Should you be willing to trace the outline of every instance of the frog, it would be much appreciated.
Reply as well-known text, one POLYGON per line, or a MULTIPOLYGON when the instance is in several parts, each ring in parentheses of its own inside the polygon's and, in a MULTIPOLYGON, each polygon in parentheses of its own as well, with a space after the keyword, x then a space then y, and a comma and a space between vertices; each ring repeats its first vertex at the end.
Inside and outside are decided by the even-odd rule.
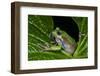
POLYGON ((45 47, 45 50, 50 50, 55 51, 59 50, 64 51, 67 53, 72 54, 74 53, 76 47, 76 43, 75 39, 74 39, 68 34, 66 34, 68 33, 62 30, 58 27, 56 27, 55 30, 54 30, 50 33, 51 45, 49 47, 45 47))

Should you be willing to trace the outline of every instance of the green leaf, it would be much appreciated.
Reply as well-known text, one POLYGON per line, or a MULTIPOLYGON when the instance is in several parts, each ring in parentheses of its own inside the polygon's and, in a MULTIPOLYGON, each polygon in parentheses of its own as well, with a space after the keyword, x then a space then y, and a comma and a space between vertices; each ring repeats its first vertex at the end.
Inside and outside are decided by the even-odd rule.
POLYGON ((41 50, 40 47, 36 49, 36 46, 33 45, 41 45, 39 46, 43 45, 41 46, 45 45, 49 45, 50 41, 49 35, 50 33, 53 29, 53 22, 51 17, 47 16, 40 16, 32 15, 28 15, 28 43, 29 41, 28 45, 33 47, 34 48, 39 51, 41 50))
POLYGON ((62 51, 56 51, 54 52, 33 52, 29 53, 29 60, 48 60, 61 59, 69 59, 71 57, 69 57, 61 52, 62 51))
POLYGON ((71 18, 75 21, 79 28, 79 31, 82 33, 87 33, 88 27, 87 28, 88 18, 86 17, 73 17, 71 18))
POLYGON ((76 49, 73 55, 74 58, 87 58, 87 57, 88 53, 87 55, 88 51, 88 44, 87 46, 88 42, 88 33, 87 35, 88 29, 88 25, 87 27, 88 23, 88 18, 86 17, 73 17, 74 22, 75 21, 79 28, 80 37, 78 43, 76 44, 78 44, 76 49))
POLYGON ((53 21, 51 16, 40 16, 32 15, 28 15, 28 60, 47 60, 58 59, 62 59, 71 58, 71 57, 70 55, 66 53, 66 54, 62 52, 60 51, 62 50, 58 50, 57 53, 55 50, 55 52, 51 50, 52 51, 47 52, 43 49, 45 48, 43 47, 51 45, 50 42, 51 44, 51 40, 49 36, 52 31, 54 30, 54 26, 53 21))

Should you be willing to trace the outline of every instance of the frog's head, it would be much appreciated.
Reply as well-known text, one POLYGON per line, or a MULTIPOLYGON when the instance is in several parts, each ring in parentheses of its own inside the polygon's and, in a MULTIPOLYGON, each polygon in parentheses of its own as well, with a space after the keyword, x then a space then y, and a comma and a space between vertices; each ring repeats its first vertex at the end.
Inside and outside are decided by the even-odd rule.
POLYGON ((61 35, 62 33, 59 27, 58 26, 55 30, 57 34, 57 35, 61 35))

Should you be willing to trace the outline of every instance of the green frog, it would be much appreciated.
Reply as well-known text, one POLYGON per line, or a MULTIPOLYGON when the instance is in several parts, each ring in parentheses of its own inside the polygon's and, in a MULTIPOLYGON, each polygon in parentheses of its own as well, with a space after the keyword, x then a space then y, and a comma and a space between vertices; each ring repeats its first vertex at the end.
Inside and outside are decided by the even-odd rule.
POLYGON ((55 30, 54 29, 50 35, 50 37, 52 41, 51 45, 49 47, 45 47, 45 50, 50 50, 54 51, 58 50, 62 50, 70 54, 73 54, 74 50, 75 50, 76 44, 75 40, 64 31, 57 27, 55 30))

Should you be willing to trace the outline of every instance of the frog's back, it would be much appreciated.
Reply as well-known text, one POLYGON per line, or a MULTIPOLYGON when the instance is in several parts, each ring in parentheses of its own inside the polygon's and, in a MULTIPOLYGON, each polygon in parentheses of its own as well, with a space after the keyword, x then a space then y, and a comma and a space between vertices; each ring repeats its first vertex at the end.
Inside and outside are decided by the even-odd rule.
POLYGON ((72 53, 74 52, 76 47, 76 43, 74 39, 65 32, 63 30, 63 34, 62 37, 67 47, 66 50, 67 52, 72 53))

